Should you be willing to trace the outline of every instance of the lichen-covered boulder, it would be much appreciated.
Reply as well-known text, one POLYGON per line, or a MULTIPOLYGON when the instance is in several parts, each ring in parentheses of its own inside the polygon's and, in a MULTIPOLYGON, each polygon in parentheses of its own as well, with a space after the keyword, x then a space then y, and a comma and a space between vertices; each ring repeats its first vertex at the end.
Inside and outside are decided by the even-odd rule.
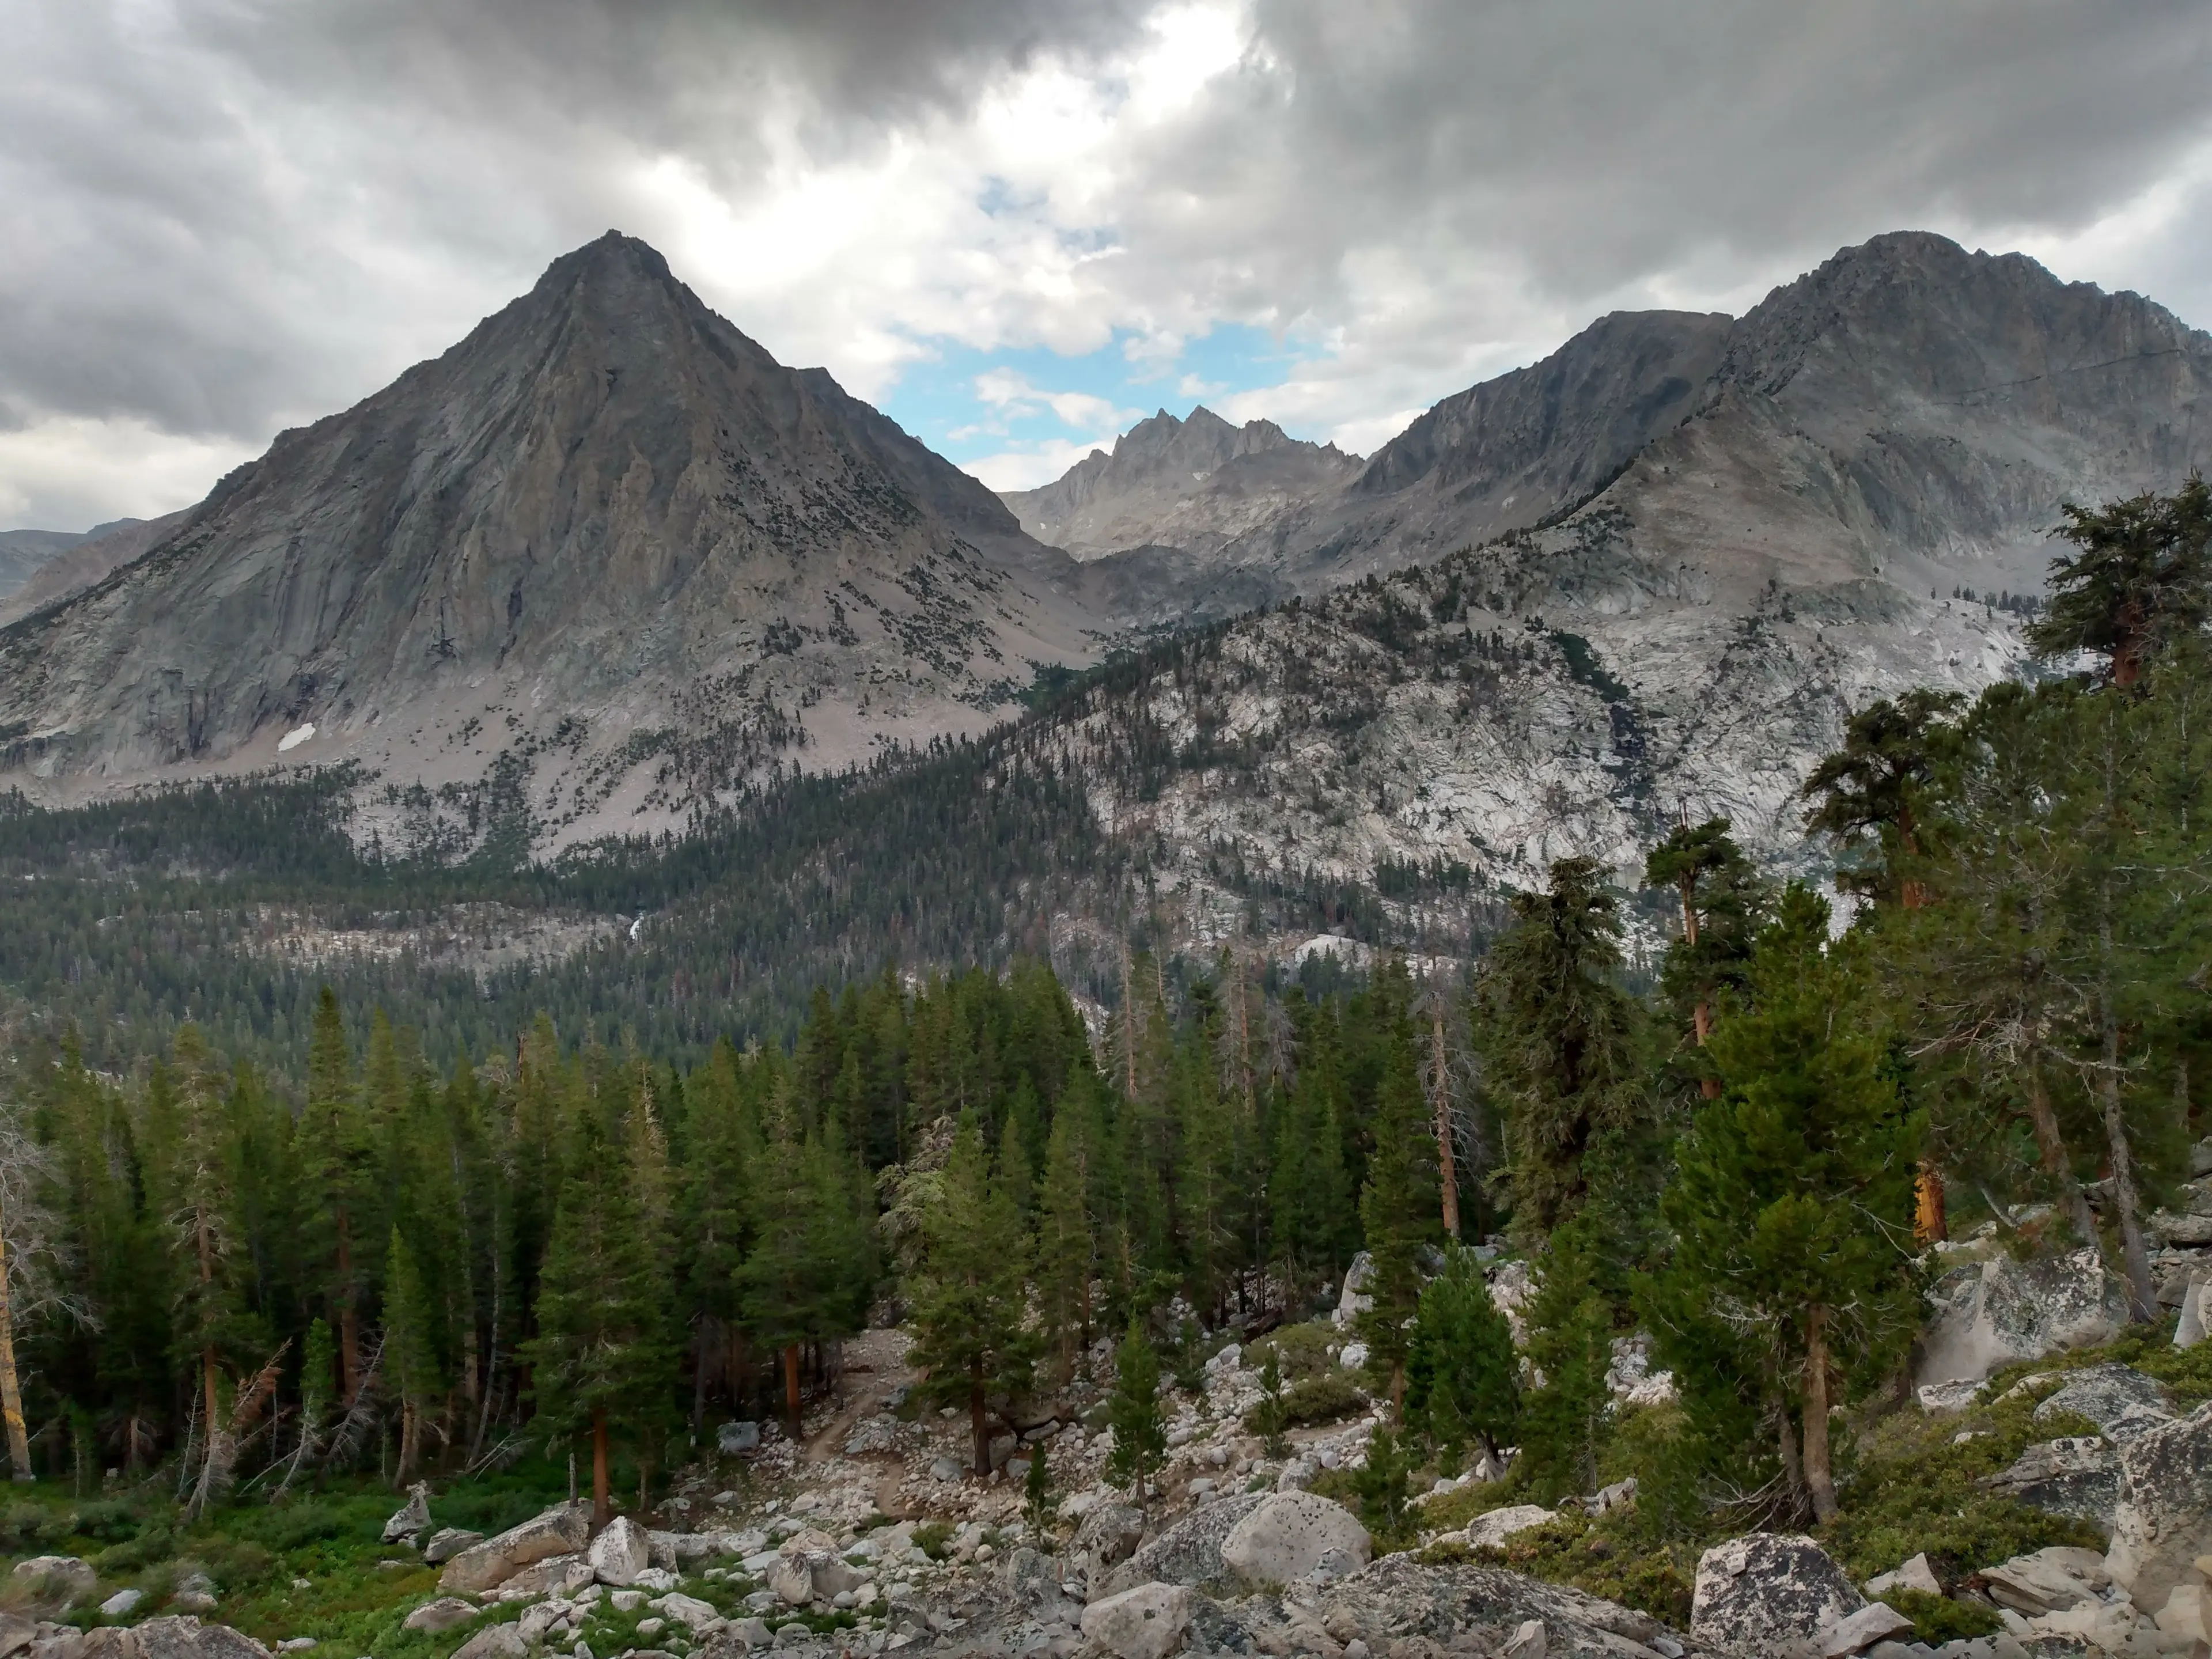
POLYGON ((1866 1604, 1838 1564, 1809 1537, 1756 1533, 1717 1545, 1701 1556, 1695 1577, 1691 1632, 1697 1644, 1733 1652, 1765 1654, 1789 1644, 1819 1638, 1866 1604))
POLYGON ((1513 1534, 1548 1522, 1556 1517, 1556 1511, 1534 1504, 1516 1504, 1492 1510, 1475 1517, 1467 1528, 1466 1537, 1470 1548, 1499 1547, 1513 1534))
POLYGON ((1140 1545, 1144 1532, 1144 1517, 1139 1510, 1127 1504, 1109 1500, 1091 1509, 1083 1517, 1071 1542, 1072 1550, 1087 1555, 1094 1576, 1128 1559, 1140 1545))
POLYGON ((1372 1541, 1366 1529, 1349 1510, 1327 1498, 1304 1491, 1267 1494, 1226 1534, 1218 1555, 1224 1566, 1250 1584, 1292 1584, 1313 1580, 1317 1573, 1334 1578, 1365 1566, 1372 1557, 1372 1541))
POLYGON ((402 1622, 404 1629, 437 1634, 470 1622, 479 1610, 473 1603, 456 1597, 440 1597, 413 1609, 402 1622))
POLYGON ((1133 1587, 1088 1605, 1082 1616, 1081 1629, 1085 1640, 1121 1659, 1165 1659, 1182 1647, 1191 1621, 1194 1597, 1188 1587, 1155 1583, 1133 1587))
POLYGON ((1142 1544, 1104 1583, 1108 1595, 1154 1581, 1194 1586, 1214 1583, 1228 1577, 1221 1547, 1232 1530, 1262 1504, 1267 1494, 1241 1494, 1203 1504, 1155 1537, 1142 1544))
POLYGON ((2020 1261, 2007 1253, 1960 1267, 1942 1278, 1929 1293, 1932 1313, 1923 1338, 1915 1383, 1925 1387, 1981 1380, 1999 1365, 2109 1340, 2125 1327, 2129 1314, 2125 1287, 2093 1247, 2067 1255, 2020 1261))
POLYGON ((2109 1536, 2120 1497, 2121 1476, 2118 1447, 2099 1436, 2083 1436, 2054 1439, 2027 1447, 2009 1468, 1982 1481, 1990 1491, 2050 1513, 2070 1516, 2091 1522, 2109 1536))
POLYGON ((2185 1417, 2136 1436, 2120 1449, 2122 1486, 2106 1565, 2139 1609, 2152 1613, 2162 1607, 2172 1589, 2188 1577, 2196 1557, 2212 1553, 2212 1401, 2185 1417))
POLYGON ((431 1519, 428 1508, 429 1487, 428 1482, 416 1482, 410 1487, 407 1502, 386 1521, 382 1532, 382 1542, 389 1544, 416 1539, 430 1529, 431 1519))
POLYGON ((2068 1373, 2063 1386, 2039 1403, 2033 1416, 2040 1423, 2068 1415, 2077 1416, 2096 1424, 2106 1439, 2118 1443, 2172 1419, 2170 1397, 2163 1383, 2124 1364, 2106 1363, 2068 1373))

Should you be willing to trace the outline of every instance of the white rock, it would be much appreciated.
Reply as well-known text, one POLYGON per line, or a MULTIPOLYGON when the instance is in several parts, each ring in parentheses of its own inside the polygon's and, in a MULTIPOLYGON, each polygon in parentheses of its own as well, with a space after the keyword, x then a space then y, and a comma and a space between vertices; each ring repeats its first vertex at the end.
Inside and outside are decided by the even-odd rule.
POLYGON ((1908 1589, 1934 1595, 1942 1595, 1942 1589, 1925 1553, 1922 1553, 1912 1557, 1897 1568, 1868 1581, 1864 1588, 1865 1595, 1875 1601, 1896 1590, 1908 1589))
POLYGON ((1359 1521, 1341 1505, 1310 1492, 1293 1491, 1268 1495, 1225 1534, 1219 1548, 1223 1562, 1249 1583, 1288 1584, 1310 1578, 1333 1553, 1340 1577, 1346 1559, 1352 1571, 1371 1560, 1372 1541, 1359 1521))
POLYGON ((116 1619, 125 1617, 137 1607, 143 1598, 143 1592, 135 1588, 125 1588, 100 1603, 100 1611, 103 1617, 116 1619))
POLYGON ((2204 1340, 2209 1332, 2212 1332, 2212 1276, 2191 1283, 2185 1291, 2174 1338, 2174 1346, 2183 1348, 2192 1347, 2204 1340))
POLYGON ((1982 1570, 1978 1575, 1992 1601, 2030 1617, 2102 1601, 2100 1592, 2113 1582, 2103 1559, 2094 1551, 2069 1547, 2050 1547, 1982 1570))
POLYGON ((1523 1620, 1517 1627, 1514 1635, 1500 1651, 1500 1659, 1546 1659, 1547 1643, 1546 1628, 1540 1620, 1523 1620))
POLYGON ((1192 1617, 1193 1596, 1188 1588, 1156 1583, 1139 1586, 1088 1605, 1082 1613, 1081 1628, 1085 1639, 1121 1659, 1165 1659, 1182 1646, 1192 1617))
POLYGON ((2212 1590, 2204 1584, 2192 1581, 2176 1585, 2154 1618, 2160 1632, 2202 1642, 2212 1640, 2212 1590))
POLYGON ((524 1568, 553 1556, 581 1551, 589 1540, 589 1509, 584 1504, 562 1504, 488 1540, 463 1550, 446 1562, 440 1588, 450 1593, 478 1595, 504 1583, 524 1568))
POLYGON ((1333 1323, 1340 1329, 1348 1328, 1359 1316, 1373 1309, 1373 1297, 1365 1291, 1373 1274, 1372 1254, 1364 1250, 1356 1255, 1346 1274, 1339 1302, 1331 1316, 1333 1323))
POLYGON ((588 1553, 588 1562, 598 1582, 615 1588, 631 1587, 651 1565, 651 1544, 646 1529, 629 1516, 617 1516, 592 1540, 588 1553))
POLYGON ((471 1637, 455 1651, 453 1659, 522 1659, 527 1650, 526 1643, 514 1624, 501 1624, 488 1627, 471 1637))
POLYGON ((721 1621, 721 1615, 716 1608, 705 1601, 677 1592, 670 1592, 653 1604, 666 1616, 683 1624, 696 1633, 717 1625, 721 1621))
POLYGON ((1494 1509, 1476 1517, 1467 1528, 1466 1538, 1470 1547, 1498 1547, 1513 1534, 1542 1525, 1555 1518, 1556 1512, 1535 1504, 1521 1504, 1494 1509))
POLYGON ((471 1602, 453 1597, 443 1597, 426 1603, 410 1613, 403 1622, 405 1629, 438 1633, 470 1622, 479 1610, 471 1602))
POLYGON ((429 1488, 427 1482, 416 1482, 410 1488, 407 1503, 387 1520, 382 1532, 382 1541, 390 1544, 415 1538, 428 1531, 430 1526, 428 1506, 429 1488))
POLYGON ((1849 1659, 1881 1642, 1899 1638, 1913 1630, 1913 1622, 1878 1600, 1850 1613, 1824 1635, 1821 1650, 1823 1659, 1849 1659))

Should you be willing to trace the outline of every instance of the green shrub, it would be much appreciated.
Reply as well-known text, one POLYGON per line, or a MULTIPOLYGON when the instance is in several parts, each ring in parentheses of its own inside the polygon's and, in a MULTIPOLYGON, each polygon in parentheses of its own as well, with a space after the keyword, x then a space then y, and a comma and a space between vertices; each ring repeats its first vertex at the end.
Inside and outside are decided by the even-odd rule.
POLYGON ((91 1564, 103 1577, 115 1577, 137 1573, 173 1555, 176 1540, 167 1526, 149 1526, 131 1540, 108 1547, 92 1558, 91 1564))
POLYGON ((1936 1647, 1950 1641, 1996 1634, 2002 1626, 1994 1609, 1976 1602, 1957 1601, 1922 1590, 1899 1588, 1881 1598, 1899 1614, 1913 1620, 1915 1641, 1936 1647))
POLYGON ((915 1546, 933 1560, 944 1559, 955 1529, 950 1523, 939 1521, 925 1522, 915 1527, 912 1534, 915 1546))
POLYGON ((69 1536, 70 1528, 64 1516, 57 1510, 32 1504, 16 1504, 0 1513, 0 1554, 29 1554, 51 1552, 69 1536))
POLYGON ((144 1517, 130 1504, 118 1500, 100 1500, 81 1505, 75 1513, 74 1529, 80 1535, 107 1545, 125 1542, 137 1536, 146 1527, 144 1517))
POLYGON ((1328 1351, 1343 1341, 1341 1334, 1328 1321, 1315 1321, 1279 1328, 1256 1341, 1242 1358, 1244 1364, 1255 1367, 1261 1363, 1267 1350, 1274 1350, 1285 1379, 1295 1382, 1335 1369, 1335 1359, 1328 1351))
MULTIPOLYGON (((1336 1370, 1303 1380, 1287 1391, 1281 1404, 1284 1427, 1294 1427, 1336 1421, 1365 1407, 1368 1398, 1350 1378, 1336 1370)), ((1245 1426, 1254 1432, 1262 1431, 1267 1425, 1255 1420, 1259 1407, 1246 1415, 1245 1426)))

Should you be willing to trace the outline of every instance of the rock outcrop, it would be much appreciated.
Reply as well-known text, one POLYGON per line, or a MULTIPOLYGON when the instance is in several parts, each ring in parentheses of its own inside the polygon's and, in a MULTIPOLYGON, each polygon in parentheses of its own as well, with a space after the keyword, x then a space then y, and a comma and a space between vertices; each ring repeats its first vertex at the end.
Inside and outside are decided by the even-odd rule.
POLYGON ((1864 1599, 1832 1558, 1808 1537, 1753 1533, 1712 1547, 1699 1559, 1694 1583, 1692 1634, 1698 1644, 1733 1653, 1765 1655, 1790 1644, 1819 1639, 1865 1605, 1864 1599))
POLYGON ((2125 1288, 2093 1247, 2063 1255, 2021 1261, 2002 1252, 1947 1273, 1929 1292, 1932 1313, 1921 1338, 1916 1382, 1922 1389, 1979 1381, 2001 1365, 2109 1340, 2125 1327, 2128 1318, 2125 1288))
POLYGON ((2212 1402, 2207 1402, 2185 1417, 2135 1436, 2120 1448, 2122 1486, 2106 1564, 2140 1610, 2153 1613, 2164 1605, 2173 1589, 2187 1581, 2197 1557, 2212 1555, 2212 1402))
POLYGON ((1224 1557, 1224 1541, 1270 1498, 1261 1494, 1241 1494, 1205 1504, 1139 1547, 1106 1581, 1105 1589, 1110 1593, 1158 1581, 1188 1586, 1218 1586, 1232 1571, 1224 1557))
POLYGON ((1372 1540, 1357 1517, 1339 1504, 1307 1492, 1267 1494, 1235 1525, 1220 1543, 1219 1558, 1227 1569, 1249 1584, 1295 1584, 1340 1579, 1367 1565, 1372 1555, 1372 1540))
POLYGON ((589 1540, 589 1508, 579 1503, 553 1508, 483 1542, 465 1549, 447 1561, 440 1582, 441 1589, 448 1594, 478 1595, 500 1587, 526 1568, 551 1558, 580 1552, 589 1540))

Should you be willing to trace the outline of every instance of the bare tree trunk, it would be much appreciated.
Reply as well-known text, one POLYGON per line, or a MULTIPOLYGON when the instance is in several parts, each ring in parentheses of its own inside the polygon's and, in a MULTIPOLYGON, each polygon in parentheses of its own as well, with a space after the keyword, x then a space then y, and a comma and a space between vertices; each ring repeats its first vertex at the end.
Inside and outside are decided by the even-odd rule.
POLYGON ((782 1351, 782 1364, 785 1386, 785 1415, 787 1435, 795 1446, 803 1436, 803 1419, 801 1408, 800 1347, 797 1343, 786 1344, 782 1351))
POLYGON ((612 1518, 608 1423, 605 1406, 594 1406, 592 1419, 592 1486, 593 1495, 592 1525, 595 1532, 609 1524, 612 1518))
POLYGON ((1443 1222, 1448 1236, 1455 1242, 1462 1237, 1450 1105, 1445 1056, 1445 1036, 1440 994, 1432 1011, 1432 1071, 1434 1097, 1435 1130, 1437 1140, 1443 1222))
POLYGON ((2085 1193, 2074 1175, 2070 1158, 2037 1060, 2031 1054, 2024 1080, 2030 1120, 2044 1168, 2057 1187, 2060 1201, 2075 1231, 2085 1243, 2094 1246, 2099 1243, 2098 1230, 2085 1193))
MULTIPOLYGON (((2100 988, 2102 1056, 2099 1088, 2123 1249, 2124 1266, 2129 1285, 2132 1319, 2147 1323, 2157 1318, 2157 1301, 2138 1216, 2138 1202, 2120 1086, 2120 1059, 2118 1021, 2107 984, 2100 988)), ((2100 922, 2100 932, 2109 949, 2111 929, 2108 919, 2100 922)))
POLYGON ((1917 1170, 1915 1186, 1915 1231, 1917 1241, 1924 1246, 1948 1240, 1945 1194, 1942 1176, 1933 1158, 1923 1158, 1917 1170))
POLYGON ((358 1392, 361 1376, 359 1323, 354 1300, 353 1273, 349 1219, 343 1209, 337 1215, 337 1264, 340 1284, 339 1310, 339 1345, 342 1396, 349 1409, 358 1392))
POLYGON ((4 1232, 5 1217, 0 1214, 0 1414, 4 1416, 13 1480, 27 1483, 34 1480, 14 1344, 12 1306, 9 1292, 4 1232))
POLYGON ((1815 1306, 1808 1317, 1802 1393, 1804 1480, 1819 1522, 1825 1525, 1838 1513, 1832 1470, 1829 1424, 1828 1357, 1825 1330, 1827 1310, 1815 1306))
POLYGON ((990 1440, 987 1396, 979 1362, 971 1369, 970 1411, 975 1473, 979 1479, 987 1479, 990 1473, 989 1450, 990 1440))

